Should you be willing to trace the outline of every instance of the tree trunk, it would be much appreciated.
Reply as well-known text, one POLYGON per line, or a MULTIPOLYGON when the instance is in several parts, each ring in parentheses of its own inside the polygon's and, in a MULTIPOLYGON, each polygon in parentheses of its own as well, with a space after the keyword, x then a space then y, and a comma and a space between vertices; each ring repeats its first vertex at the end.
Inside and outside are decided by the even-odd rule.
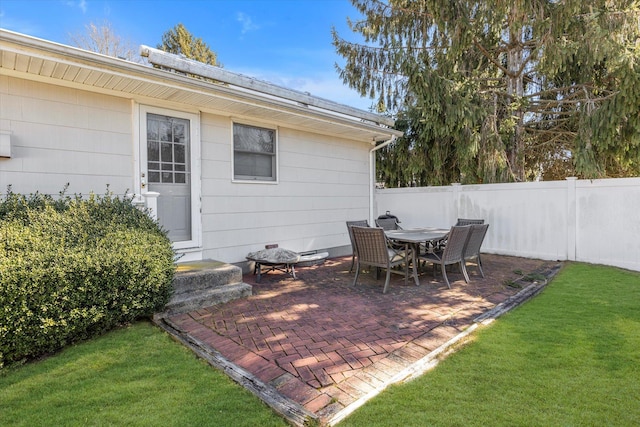
MULTIPOLYGON (((524 167, 524 113, 522 105, 520 102, 524 94, 524 85, 523 81, 524 71, 523 63, 524 59, 523 50, 523 38, 524 34, 522 28, 514 28, 510 25, 507 58, 507 92, 510 104, 517 103, 518 107, 513 111, 509 107, 507 111, 514 117, 516 122, 514 131, 513 131, 510 142, 506 149, 509 166, 514 179, 518 181, 524 181, 525 176, 524 167)), ((512 22, 516 22, 517 18, 514 16, 516 12, 516 8, 512 8, 512 22)))

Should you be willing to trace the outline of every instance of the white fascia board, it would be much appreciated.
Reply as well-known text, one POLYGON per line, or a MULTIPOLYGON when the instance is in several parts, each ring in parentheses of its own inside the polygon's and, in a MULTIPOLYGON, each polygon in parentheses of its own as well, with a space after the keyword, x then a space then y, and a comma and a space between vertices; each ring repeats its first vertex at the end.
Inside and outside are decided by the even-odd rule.
POLYGON ((140 49, 141 56, 148 58, 150 63, 189 74, 200 76, 231 85, 299 103, 303 105, 326 110, 367 121, 392 127, 396 121, 392 118, 362 110, 321 98, 302 92, 280 86, 226 70, 220 67, 210 65, 146 46, 142 45, 140 49))

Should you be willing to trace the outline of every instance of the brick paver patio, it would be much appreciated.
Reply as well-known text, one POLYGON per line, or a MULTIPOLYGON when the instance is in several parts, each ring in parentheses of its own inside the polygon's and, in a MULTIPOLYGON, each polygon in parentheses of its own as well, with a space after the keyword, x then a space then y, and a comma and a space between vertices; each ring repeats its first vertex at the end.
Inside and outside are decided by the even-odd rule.
POLYGON ((301 417, 317 418, 323 424, 339 420, 362 402, 388 385, 402 379, 419 363, 424 364, 430 354, 473 324, 475 318, 522 291, 516 282, 524 274, 549 270, 558 263, 483 254, 486 278, 482 279, 474 267, 469 268, 472 283, 466 284, 461 274, 451 272, 452 289, 448 289, 441 276, 434 277, 430 270, 420 278, 421 284, 418 288, 411 280, 405 287, 403 276, 393 274, 388 293, 382 294, 384 274, 377 281, 372 273, 361 274, 358 286, 352 287, 354 274, 349 272, 351 257, 329 259, 322 265, 298 268, 296 281, 279 271, 264 275, 260 284, 256 283, 253 275, 245 275, 245 282, 253 284, 253 296, 166 319, 175 331, 216 356, 226 371, 240 372, 244 383, 249 382, 252 389, 269 403, 275 398, 277 404, 289 409, 275 408, 295 423, 300 424, 301 417))

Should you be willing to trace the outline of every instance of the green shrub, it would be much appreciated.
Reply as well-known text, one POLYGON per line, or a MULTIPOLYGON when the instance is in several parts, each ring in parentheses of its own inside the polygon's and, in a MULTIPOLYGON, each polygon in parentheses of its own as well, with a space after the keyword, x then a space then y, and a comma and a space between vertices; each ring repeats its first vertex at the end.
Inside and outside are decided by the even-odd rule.
POLYGON ((133 206, 130 199, 113 197, 108 193, 103 196, 90 195, 86 200, 79 195, 73 197, 65 196, 63 191, 58 199, 38 194, 27 196, 12 193, 10 189, 0 203, 0 366, 55 351, 71 343, 100 334, 116 326, 153 313, 163 308, 170 296, 174 267, 174 252, 164 230, 144 212, 133 206))

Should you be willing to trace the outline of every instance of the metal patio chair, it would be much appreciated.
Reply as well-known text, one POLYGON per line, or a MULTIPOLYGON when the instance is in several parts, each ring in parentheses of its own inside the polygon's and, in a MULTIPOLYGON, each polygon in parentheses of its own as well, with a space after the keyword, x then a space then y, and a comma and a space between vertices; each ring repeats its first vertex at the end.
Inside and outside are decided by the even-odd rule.
POLYGON ((471 224, 471 230, 468 241, 463 254, 465 270, 466 270, 466 262, 470 260, 476 259, 476 262, 481 275, 484 278, 480 253, 480 249, 487 232, 489 224, 471 224))
POLYGON ((478 224, 484 224, 484 219, 472 219, 462 218, 458 218, 457 221, 456 226, 460 226, 478 224))
POLYGON ((446 271, 446 265, 458 264, 464 276, 466 283, 470 282, 464 264, 464 252, 471 230, 471 226, 452 226, 448 236, 446 244, 441 252, 430 252, 420 255, 420 259, 432 263, 434 267, 434 278, 436 265, 440 265, 443 277, 448 287, 451 288, 446 271))
POLYGON ((404 264, 405 286, 408 282, 408 264, 410 251, 408 245, 404 245, 404 249, 391 248, 382 228, 374 227, 360 227, 354 226, 352 229, 357 252, 356 261, 356 272, 353 284, 355 287, 359 276, 360 270, 363 265, 368 265, 373 267, 386 269, 386 278, 383 293, 387 292, 389 284, 391 271, 392 267, 404 264))
POLYGON ((356 226, 361 227, 369 227, 368 220, 357 220, 355 221, 346 221, 346 225, 348 229, 349 236, 352 248, 352 259, 351 266, 349 272, 352 272, 355 263, 355 259, 357 254, 356 252, 356 248, 353 236, 352 227, 356 226))

